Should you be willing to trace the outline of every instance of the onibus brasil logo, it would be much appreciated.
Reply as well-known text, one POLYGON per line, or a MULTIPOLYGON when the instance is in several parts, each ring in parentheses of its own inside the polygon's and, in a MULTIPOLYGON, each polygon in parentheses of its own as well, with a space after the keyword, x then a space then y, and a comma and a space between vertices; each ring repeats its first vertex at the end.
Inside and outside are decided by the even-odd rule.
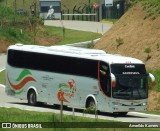
POLYGON ((23 87, 29 82, 33 81, 37 81, 32 77, 32 74, 29 70, 25 69, 19 74, 19 75, 15 81, 15 83, 10 81, 8 73, 7 74, 7 78, 12 90, 13 90, 13 92, 17 94, 22 92, 23 91, 23 87))

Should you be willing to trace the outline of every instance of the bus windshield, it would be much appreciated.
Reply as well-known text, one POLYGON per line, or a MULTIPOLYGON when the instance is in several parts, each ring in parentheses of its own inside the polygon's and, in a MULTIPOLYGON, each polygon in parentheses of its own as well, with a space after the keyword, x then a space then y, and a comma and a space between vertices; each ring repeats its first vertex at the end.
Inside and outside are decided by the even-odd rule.
POLYGON ((113 98, 124 99, 129 99, 133 100, 140 99, 146 99, 148 96, 148 76, 146 72, 145 67, 143 64, 112 64, 111 67, 111 72, 115 75, 116 79, 116 86, 112 88, 112 94, 113 98))

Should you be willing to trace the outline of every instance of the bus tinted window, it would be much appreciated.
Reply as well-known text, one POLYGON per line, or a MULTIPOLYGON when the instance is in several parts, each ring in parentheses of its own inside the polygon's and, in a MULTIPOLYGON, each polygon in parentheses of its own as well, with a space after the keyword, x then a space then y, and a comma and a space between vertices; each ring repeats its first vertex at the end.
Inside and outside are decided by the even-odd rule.
POLYGON ((88 77, 97 78, 98 74, 97 75, 98 71, 97 72, 98 66, 97 61, 79 58, 62 56, 47 54, 38 53, 34 52, 29 52, 14 50, 9 50, 8 53, 8 64, 15 67, 22 68, 33 69, 37 70, 54 72, 66 74, 71 74, 80 76, 84 76, 88 77))

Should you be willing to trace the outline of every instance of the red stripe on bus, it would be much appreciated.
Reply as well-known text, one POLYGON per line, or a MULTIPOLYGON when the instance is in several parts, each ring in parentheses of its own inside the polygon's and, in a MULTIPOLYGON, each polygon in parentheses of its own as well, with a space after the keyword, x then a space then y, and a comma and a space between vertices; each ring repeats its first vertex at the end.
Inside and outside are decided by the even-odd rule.
POLYGON ((30 81, 37 81, 32 77, 27 77, 22 80, 19 84, 15 85, 12 83, 11 82, 8 77, 8 74, 7 76, 9 83, 13 89, 17 90, 21 90, 19 89, 24 88, 22 87, 30 81))

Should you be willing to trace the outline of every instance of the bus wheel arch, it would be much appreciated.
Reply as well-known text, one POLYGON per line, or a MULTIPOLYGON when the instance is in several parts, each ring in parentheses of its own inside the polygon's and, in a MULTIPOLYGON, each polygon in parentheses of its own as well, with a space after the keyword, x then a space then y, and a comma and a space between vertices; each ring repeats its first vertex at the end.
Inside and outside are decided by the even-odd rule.
POLYGON ((97 107, 97 103, 96 99, 94 95, 89 95, 86 99, 85 107, 87 108, 91 106, 92 105, 96 107, 97 107))
POLYGON ((36 106, 37 104, 37 94, 35 90, 36 89, 30 88, 27 93, 27 96, 28 104, 32 106, 36 106))

